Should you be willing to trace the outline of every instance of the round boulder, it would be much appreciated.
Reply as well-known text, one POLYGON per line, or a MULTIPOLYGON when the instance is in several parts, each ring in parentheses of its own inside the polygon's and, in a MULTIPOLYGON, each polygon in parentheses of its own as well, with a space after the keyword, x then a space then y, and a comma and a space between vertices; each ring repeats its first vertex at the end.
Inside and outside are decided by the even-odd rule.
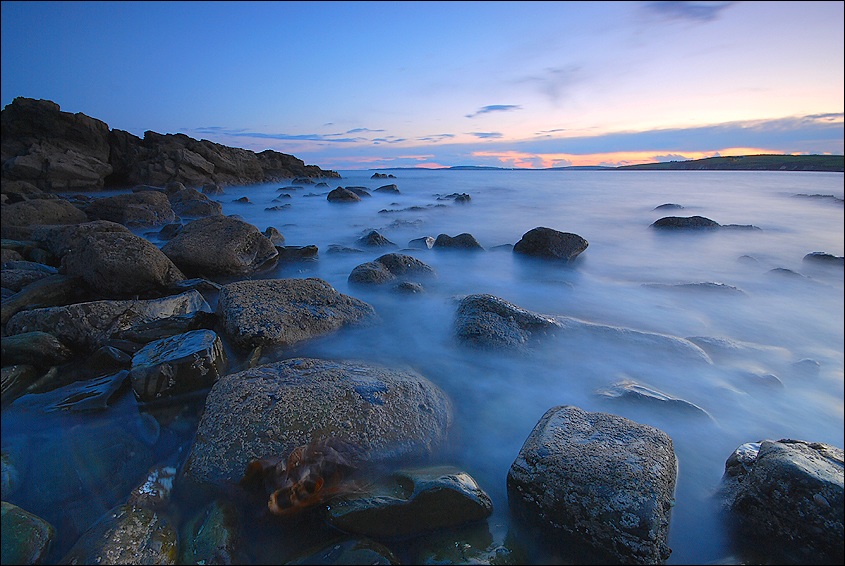
POLYGON ((20 226, 66 224, 74 224, 88 222, 88 217, 84 212, 66 200, 62 199, 33 199, 6 205, 0 211, 0 222, 5 226, 20 226))
POLYGON ((278 253, 272 242, 253 225, 235 218, 217 215, 191 221, 175 237, 162 247, 162 251, 184 272, 196 277, 219 275, 241 275, 251 273, 269 261, 277 257, 278 253))
POLYGON ((513 246, 513 252, 526 255, 563 261, 567 262, 572 261, 588 247, 588 242, 576 234, 564 232, 544 227, 537 227, 525 233, 519 241, 513 246))
POLYGON ((94 199, 86 210, 87 214, 97 220, 106 220, 129 226, 159 226, 173 221, 175 216, 167 196, 163 192, 153 191, 143 191, 134 193, 118 195, 94 199))
POLYGON ((292 358, 225 376, 215 383, 206 400, 205 410, 184 469, 185 476, 193 482, 218 484, 239 481, 251 460, 287 455, 295 448, 321 438, 339 438, 361 449, 366 460, 382 461, 403 457, 426 457, 443 443, 452 420, 451 403, 443 391, 420 374, 410 370, 398 370, 361 362, 298 358, 292 358))

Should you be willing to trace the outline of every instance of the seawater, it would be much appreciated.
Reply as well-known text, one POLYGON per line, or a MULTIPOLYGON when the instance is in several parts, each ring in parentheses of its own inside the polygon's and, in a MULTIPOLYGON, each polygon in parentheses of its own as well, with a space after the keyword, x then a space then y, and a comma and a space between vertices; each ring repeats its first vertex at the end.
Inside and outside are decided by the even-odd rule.
MULTIPOLYGON (((843 174, 810 172, 621 171, 525 171, 395 170, 395 179, 371 179, 373 171, 341 171, 342 179, 327 179, 329 186, 291 188, 284 183, 228 188, 218 198, 226 215, 235 214, 264 231, 270 225, 280 230, 289 246, 317 245, 319 252, 315 260, 280 263, 253 276, 257 278, 319 277, 342 292, 370 303, 382 319, 376 326, 340 332, 296 346, 287 355, 364 360, 392 367, 414 369, 441 387, 452 400, 455 415, 449 444, 439 463, 455 464, 473 476, 493 500, 495 512, 487 522, 492 541, 504 541, 513 527, 507 500, 506 473, 533 427, 547 410, 560 404, 613 413, 659 428, 672 438, 678 461, 678 481, 669 534, 670 564, 732 562, 738 551, 715 501, 726 459, 741 443, 791 438, 843 446, 843 265, 819 265, 802 260, 811 251, 843 256, 843 174), (520 353, 479 351, 456 343, 453 329, 457 299, 473 293, 490 293, 534 312, 676 337, 705 337, 726 340, 739 347, 712 355, 712 364, 691 361, 675 351, 634 344, 612 337, 551 338, 520 353), (437 276, 420 295, 351 286, 346 279, 353 268, 392 250, 411 254, 436 269, 437 276), (589 241, 589 247, 570 265, 516 256, 509 247, 538 225, 577 234, 589 241), (704 420, 606 398, 597 392, 626 378, 699 406, 713 418, 704 420), (659 231, 649 226, 660 217, 702 215, 723 224, 750 225, 760 228, 698 231, 659 231), (417 237, 471 233, 486 250, 408 249, 408 242, 417 237), (354 203, 330 203, 325 195, 336 186, 365 186, 372 195, 354 203), (374 229, 397 245, 393 248, 365 248, 356 241, 374 229), (462 205, 444 196, 466 192, 472 200, 462 205), (401 194, 373 192, 384 184, 396 184, 401 194), (357 248, 362 252, 330 252, 332 245, 357 248), (684 206, 682 210, 654 210, 667 202, 684 206), (774 375, 783 386, 765 382, 764 375, 774 375), (251 204, 233 202, 246 195, 251 204), (276 212, 266 208, 290 203, 276 212)), ((59 442, 72 428, 85 426, 85 418, 32 415, 15 404, 3 413, 3 447, 37 433, 44 443, 59 442)), ((186 455, 195 421, 188 418, 182 432, 155 435, 149 445, 158 457, 178 460, 186 455)), ((249 555, 256 563, 283 557, 276 533, 255 527, 249 555)), ((529 545, 526 559, 534 564, 566 560, 555 549, 529 545)), ((39 482, 39 466, 56 465, 31 461, 25 478, 31 488, 39 482)), ((110 412, 137 415, 137 406, 129 395, 110 412)), ((23 489, 17 499, 37 508, 39 499, 23 489)), ((153 232, 137 231, 162 246, 153 232)), ((84 475, 85 461, 64 464, 81 468, 84 475)), ((402 555, 402 541, 390 546, 402 555)), ((168 423, 152 423, 168 432, 168 423)))

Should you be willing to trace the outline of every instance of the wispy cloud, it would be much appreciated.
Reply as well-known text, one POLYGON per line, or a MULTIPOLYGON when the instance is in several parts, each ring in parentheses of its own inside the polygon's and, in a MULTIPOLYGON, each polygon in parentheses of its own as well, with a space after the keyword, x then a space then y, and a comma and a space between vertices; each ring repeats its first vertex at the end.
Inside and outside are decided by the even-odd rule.
POLYGON ((446 133, 444 134, 438 134, 417 138, 417 141, 431 142, 435 143, 443 141, 454 138, 456 136, 453 134, 446 133))
POLYGON ((489 105, 481 108, 475 112, 471 114, 466 115, 467 118, 473 118, 483 114, 494 112, 507 112, 521 109, 521 106, 517 105, 489 105))
POLYGON ((723 2, 700 2, 678 1, 659 1, 644 3, 643 8, 648 14, 671 20, 679 20, 691 22, 708 22, 716 20, 724 10, 736 3, 731 1, 723 2))
POLYGON ((503 134, 498 132, 468 132, 468 134, 472 135, 480 139, 498 139, 503 137, 503 134))
POLYGON ((534 86, 554 104, 558 104, 562 99, 566 97, 573 86, 583 81, 583 74, 580 66, 576 65, 571 65, 564 67, 553 67, 547 68, 539 73, 515 79, 513 82, 519 84, 528 84, 534 86))

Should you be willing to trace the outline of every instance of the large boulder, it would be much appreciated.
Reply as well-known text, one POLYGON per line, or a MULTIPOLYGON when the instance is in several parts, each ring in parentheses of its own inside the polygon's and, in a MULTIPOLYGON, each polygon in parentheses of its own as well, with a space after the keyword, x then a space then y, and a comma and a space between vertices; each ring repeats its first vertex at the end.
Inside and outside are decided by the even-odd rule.
POLYGON ((651 564, 666 562, 671 552, 667 544, 670 513, 674 500, 677 466, 672 440, 662 431, 612 414, 587 412, 575 406, 558 406, 548 410, 533 429, 508 472, 507 481, 509 503, 514 511, 542 528, 592 549, 610 563, 651 564))
POLYGON ((121 224, 104 220, 95 221, 69 225, 37 226, 31 231, 31 238, 59 259, 68 252, 84 245, 91 238, 103 233, 133 234, 128 228, 121 224))
POLYGON ((0 515, 2 527, 2 560, 0 560, 3 564, 41 564, 47 557, 55 538, 56 532, 53 526, 41 518, 13 504, 3 501, 0 507, 0 515))
POLYGON ((94 199, 88 206, 86 210, 87 214, 96 220, 106 220, 133 227, 146 226, 159 226, 173 221, 175 216, 167 196, 163 192, 153 191, 141 191, 138 192, 94 199))
POLYGON ((470 233, 462 233, 453 237, 446 234, 439 234, 435 240, 432 247, 440 249, 484 250, 484 248, 470 233))
POLYGON ((79 276, 92 288, 109 297, 120 297, 159 292, 177 282, 185 279, 184 275, 159 248, 145 239, 131 233, 111 232, 95 232, 80 241, 78 245, 64 255, 62 263, 66 274, 70 276, 79 276))
POLYGON ((537 227, 525 233, 512 249, 514 253, 568 262, 573 260, 588 247, 588 242, 579 235, 560 231, 544 227, 537 227))
POLYGON ((375 319, 375 311, 369 304, 339 292, 326 282, 316 278, 300 279, 246 280, 224 285, 218 297, 217 311, 224 331, 235 345, 243 349, 251 349, 260 345, 274 345, 288 347, 302 341, 333 332, 345 326, 368 323, 375 319))
POLYGON ((664 229, 709 229, 718 228, 722 225, 706 217, 698 216, 682 217, 670 216, 661 218, 654 222, 651 226, 655 228, 664 229))
POLYGON ((269 457, 285 457, 295 448, 322 438, 337 438, 359 447, 365 460, 380 461, 409 457, 427 457, 444 443, 452 418, 451 403, 442 390, 421 375, 411 370, 400 370, 354 361, 334 361, 305 358, 292 358, 225 376, 215 383, 206 399, 205 410, 184 468, 185 477, 194 482, 218 484, 238 482, 251 460, 269 457))
POLYGON ((108 126, 103 122, 79 113, 62 112, 57 104, 50 101, 17 97, 0 112, 3 133, 0 148, 0 160, 2 164, 2 175, 4 179, 27 181, 45 191, 53 192, 57 191, 103 187, 105 177, 113 172, 109 160, 108 126))
POLYGON ((195 277, 229 275, 243 275, 253 272, 266 263, 278 256, 278 252, 272 242, 253 225, 236 218, 216 215, 195 220, 185 225, 179 233, 162 247, 162 251, 185 273, 195 277))
POLYGON ((13 335, 29 332, 38 331, 50 333, 67 346, 92 352, 104 344, 112 334, 145 322, 201 310, 211 310, 199 292, 193 290, 177 295, 147 300, 119 300, 97 301, 53 307, 37 308, 18 312, 9 319, 6 325, 6 335, 13 335))
POLYGON ((775 441, 768 440, 744 444, 737 448, 726 461, 721 493, 725 505, 738 520, 740 530, 771 538, 797 559, 796 563, 843 563, 843 546, 845 503, 843 480, 843 449, 826 444, 788 439, 775 441))
POLYGON ((88 217, 83 211, 64 199, 33 199, 4 205, 0 209, 0 220, 4 226, 22 226, 68 224, 74 224, 88 222, 88 217))
POLYGON ((354 192, 346 188, 338 187, 337 188, 329 192, 326 199, 330 202, 357 202, 361 200, 361 197, 354 192))
POLYGON ((498 297, 487 294, 475 294, 463 297, 458 304, 455 322, 455 332, 459 341, 467 345, 488 349, 515 348, 553 332, 560 330, 562 325, 552 317, 529 311, 498 297))
POLYGON ((184 188, 168 194, 168 198, 175 214, 187 218, 199 218, 222 214, 222 205, 218 202, 212 200, 198 190, 191 188, 184 188))

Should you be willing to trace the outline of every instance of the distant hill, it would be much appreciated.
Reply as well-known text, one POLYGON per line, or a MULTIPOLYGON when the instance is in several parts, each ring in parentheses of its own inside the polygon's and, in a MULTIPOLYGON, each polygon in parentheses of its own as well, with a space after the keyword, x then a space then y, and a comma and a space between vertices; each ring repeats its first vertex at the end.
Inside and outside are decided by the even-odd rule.
POLYGON ((695 160, 652 163, 617 167, 616 169, 655 170, 743 170, 766 171, 817 171, 840 172, 845 171, 845 156, 841 155, 759 155, 716 157, 695 160))

